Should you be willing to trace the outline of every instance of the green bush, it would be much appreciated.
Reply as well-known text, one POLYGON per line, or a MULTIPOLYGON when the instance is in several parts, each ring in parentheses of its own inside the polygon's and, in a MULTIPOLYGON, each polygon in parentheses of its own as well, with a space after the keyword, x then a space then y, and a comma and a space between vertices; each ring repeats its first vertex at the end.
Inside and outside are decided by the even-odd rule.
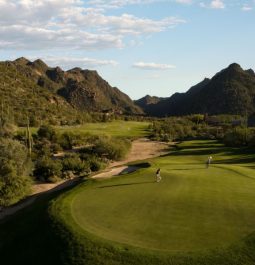
POLYGON ((251 131, 249 129, 240 127, 229 131, 226 133, 223 139, 223 142, 228 146, 232 146, 237 147, 244 146, 248 145, 249 142, 252 137, 251 131))
POLYGON ((35 144, 34 145, 33 150, 35 154, 35 159, 37 159, 41 157, 48 157, 52 155, 53 153, 53 151, 51 147, 51 142, 48 140, 44 138, 41 141, 37 140, 35 144))
POLYGON ((96 159, 91 159, 89 162, 91 171, 94 172, 104 169, 106 166, 106 164, 101 161, 100 161, 96 159))
POLYGON ((100 157, 105 157, 111 160, 119 160, 124 159, 131 147, 131 142, 128 140, 110 138, 106 138, 100 137, 96 142, 93 148, 93 153, 98 155, 100 157))
POLYGON ((50 141, 51 141, 51 142, 56 140, 56 132, 54 128, 52 126, 48 125, 42 125, 38 130, 37 134, 40 139, 44 138, 50 141))
POLYGON ((38 179, 42 179, 45 181, 52 182, 53 178, 55 183, 56 181, 54 180, 61 178, 62 176, 62 165, 61 161, 57 160, 54 160, 49 157, 45 156, 47 157, 42 157, 41 159, 36 162, 35 167, 34 174, 38 179))
POLYGON ((2 123, 1 119, 0 121, 0 137, 13 137, 17 129, 15 125, 10 123, 2 123))
POLYGON ((89 165, 90 170, 93 172, 95 172, 105 168, 107 164, 107 159, 103 159, 95 155, 90 154, 86 153, 85 154, 85 149, 82 149, 82 153, 80 153, 80 156, 81 160, 86 161, 89 165))
POLYGON ((72 149, 72 148, 74 144, 74 134, 72 132, 68 133, 70 132, 66 132, 62 134, 58 137, 58 142, 63 149, 65 150, 72 149))
POLYGON ((27 149, 22 144, 15 140, 9 139, 0 139, 0 206, 7 206, 16 202, 28 195, 30 192, 32 180, 29 176, 31 169, 31 163, 27 156, 27 149))
POLYGON ((76 174, 80 174, 86 171, 87 172, 89 172, 90 171, 89 164, 79 158, 79 156, 75 154, 73 154, 73 155, 65 157, 62 161, 62 170, 65 171, 72 171, 76 174))

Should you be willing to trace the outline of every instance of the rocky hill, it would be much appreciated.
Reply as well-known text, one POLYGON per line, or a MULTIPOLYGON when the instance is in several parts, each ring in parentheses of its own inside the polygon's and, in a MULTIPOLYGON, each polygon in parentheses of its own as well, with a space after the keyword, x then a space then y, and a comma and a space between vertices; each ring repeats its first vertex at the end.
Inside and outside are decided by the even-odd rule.
POLYGON ((146 96, 138 100, 135 100, 134 103, 140 107, 146 112, 150 110, 152 105, 154 105, 158 103, 165 98, 162 98, 154 96, 146 95, 146 96))
POLYGON ((127 114, 140 114, 144 112, 137 106, 133 102, 129 97, 118 89, 110 86, 106 81, 102 79, 96 71, 84 70, 77 68, 67 71, 62 70, 60 67, 50 67, 39 59, 32 62, 23 57, 13 61, 0 62, 0 102, 2 105, 2 116, 11 117, 18 123, 23 124, 28 117, 39 121, 48 120, 64 123, 71 120, 73 121, 84 118, 88 112, 103 112, 108 111, 127 114))
POLYGON ((148 115, 159 116, 164 117, 162 116, 184 115, 198 113, 206 113, 211 115, 218 114, 251 114, 255 112, 255 75, 252 69, 244 70, 238 64, 234 63, 229 66, 218 73, 211 79, 205 79, 198 84, 192 87, 185 93, 176 93, 170 97, 162 100, 155 104, 151 104, 144 108, 148 115))

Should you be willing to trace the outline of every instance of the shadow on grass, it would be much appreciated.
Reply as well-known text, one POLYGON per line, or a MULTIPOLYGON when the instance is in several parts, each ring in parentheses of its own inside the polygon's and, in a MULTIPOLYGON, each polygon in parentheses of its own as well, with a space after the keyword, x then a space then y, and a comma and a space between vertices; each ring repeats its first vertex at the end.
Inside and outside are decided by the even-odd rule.
POLYGON ((128 183, 120 184, 112 185, 108 185, 97 187, 100 188, 107 188, 116 187, 125 186, 136 185, 147 184, 151 183, 155 183, 155 181, 147 181, 143 182, 136 182, 128 183))
POLYGON ((77 180, 64 187, 61 189, 54 189, 54 191, 45 193, 38 196, 34 202, 21 210, 16 212, 0 221, 0 250, 1 264, 16 265, 20 264, 33 265, 63 265, 63 258, 66 258, 69 254, 67 250, 66 244, 59 236, 56 231, 55 221, 49 213, 49 207, 51 206, 52 200, 56 199, 60 195, 72 189, 84 181, 82 180, 77 180))
POLYGON ((231 158, 229 159, 215 160, 214 163, 217 164, 227 164, 250 163, 255 162, 255 151, 253 148, 245 147, 241 148, 231 147, 222 146, 206 145, 204 146, 194 145, 192 146, 188 146, 182 147, 173 151, 168 154, 161 155, 161 157, 165 157, 178 156, 178 157, 185 156, 203 156, 214 155, 220 153, 222 153, 227 156, 231 156, 235 155, 240 157, 231 158))
POLYGON ((172 169, 171 170, 177 171, 190 170, 202 170, 206 169, 206 164, 204 167, 196 168, 191 168, 193 167, 188 168, 184 168, 172 169))
POLYGON ((226 159, 218 160, 214 161, 214 164, 242 164, 251 163, 255 163, 255 156, 246 156, 248 157, 234 158, 230 159, 226 159))

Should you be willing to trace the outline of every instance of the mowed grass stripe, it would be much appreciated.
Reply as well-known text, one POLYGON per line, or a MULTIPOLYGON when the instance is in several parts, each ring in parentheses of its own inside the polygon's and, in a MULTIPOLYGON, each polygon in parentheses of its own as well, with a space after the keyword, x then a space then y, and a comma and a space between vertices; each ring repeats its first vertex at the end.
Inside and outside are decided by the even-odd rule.
MULTIPOLYGON (((199 151, 202 155, 179 155, 192 150, 198 152, 197 148, 191 148, 194 143, 192 142, 187 145, 187 149, 171 155, 152 160, 152 168, 141 170, 128 176, 113 179, 106 181, 99 181, 85 186, 75 197, 72 206, 72 213, 75 220, 83 229, 102 238, 143 248, 175 252, 195 251, 221 247, 230 245, 240 240, 255 230, 255 183, 252 170, 246 169, 242 173, 242 166, 236 166, 237 170, 233 170, 234 165, 212 165, 208 170, 204 166, 206 145, 199 151), (161 167, 163 179, 161 183, 154 183, 154 175, 157 167, 161 167)), ((225 158, 228 154, 217 152, 215 148, 214 153, 216 161, 225 158)), ((209 148, 206 153, 213 149, 209 148)))

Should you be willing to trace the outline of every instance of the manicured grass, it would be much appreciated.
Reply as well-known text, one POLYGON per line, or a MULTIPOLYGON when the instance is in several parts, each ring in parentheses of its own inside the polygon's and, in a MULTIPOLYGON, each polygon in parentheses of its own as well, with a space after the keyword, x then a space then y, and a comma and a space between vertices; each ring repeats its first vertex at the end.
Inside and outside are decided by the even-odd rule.
MULTIPOLYGON (((81 134, 102 135, 108 135, 114 137, 121 137, 136 138, 149 136, 150 132, 148 128, 149 124, 148 122, 125 121, 120 120, 118 121, 109 122, 93 123, 87 123, 83 125, 75 126, 56 126, 57 132, 63 133, 66 132, 71 132, 75 134, 81 134)), ((31 128, 32 133, 36 133, 39 128, 31 128)), ((20 131, 24 131, 26 128, 19 128, 20 131)))
POLYGON ((255 265, 255 183, 255 156, 251 150, 227 148, 213 141, 191 141, 182 144, 169 155, 150 160, 151 167, 141 169, 132 174, 108 180, 91 180, 83 183, 55 199, 53 195, 37 202, 27 210, 16 215, 7 222, 0 224, 0 255, 2 264, 33 264, 40 265, 45 264, 94 265, 100 264, 111 265, 244 265, 255 265), (162 182, 154 183, 155 170, 161 167, 162 182), (213 163, 209 169, 205 169, 205 161, 209 155, 213 155, 213 163))
MULTIPOLYGON (((71 204, 72 215, 75 220, 83 229, 103 238, 144 248, 169 251, 173 252, 201 250, 218 247, 227 246, 241 239, 255 230, 255 177, 254 170, 240 165, 229 165, 213 164, 208 170, 205 166, 206 156, 202 154, 194 156, 185 153, 194 149, 180 151, 176 156, 172 155, 153 160, 151 168, 142 170, 129 176, 105 181, 98 181, 83 187, 76 195, 71 204), (154 177, 157 167, 161 167, 163 181, 159 183, 155 183, 154 177)), ((223 153, 218 153, 214 155, 215 163, 222 159, 231 158, 223 153)), ((208 148, 197 148, 196 151, 204 151, 211 152, 208 148)))
POLYGON ((84 125, 78 126, 69 126, 57 127, 57 128, 60 132, 64 132, 69 131, 75 133, 88 133, 94 135, 109 135, 115 137, 143 137, 148 136, 149 132, 148 129, 149 123, 147 122, 125 121, 112 121, 114 122, 96 123, 88 123, 84 125))

